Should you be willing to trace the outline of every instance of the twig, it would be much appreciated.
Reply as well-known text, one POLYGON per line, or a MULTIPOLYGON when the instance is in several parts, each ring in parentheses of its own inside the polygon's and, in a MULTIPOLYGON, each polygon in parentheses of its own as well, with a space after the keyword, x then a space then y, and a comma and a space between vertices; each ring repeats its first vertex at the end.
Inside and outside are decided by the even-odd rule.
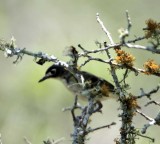
POLYGON ((159 112, 155 119, 156 123, 156 124, 160 126, 160 112, 159 112))
POLYGON ((124 75, 123 73, 123 77, 122 80, 118 83, 122 83, 123 81, 125 87, 127 84, 126 83, 126 79, 128 76, 129 71, 130 70, 126 69, 124 75))
POLYGON ((128 28, 122 31, 124 32, 121 32, 120 39, 121 39, 121 43, 124 44, 125 42, 125 38, 130 35, 129 34, 132 24, 131 23, 131 19, 129 15, 128 10, 126 10, 127 24, 128 22, 127 27, 128 28))
POLYGON ((153 125, 157 125, 160 126, 160 111, 158 114, 155 119, 151 118, 145 114, 141 112, 138 110, 135 111, 138 113, 142 116, 149 121, 149 123, 144 125, 144 126, 141 131, 143 135, 145 133, 146 133, 147 128, 153 125))
POLYGON ((152 118, 146 115, 142 112, 137 109, 136 108, 136 112, 140 114, 142 116, 147 120, 153 123, 155 123, 155 120, 152 118))
POLYGON ((112 124, 101 126, 102 127, 92 128, 94 129, 88 128, 87 133, 90 133, 95 131, 98 130, 105 128, 109 128, 114 125, 116 125, 116 123, 114 122, 110 123, 112 124))
POLYGON ((9 57, 17 56, 16 60, 13 62, 15 63, 20 59, 22 59, 22 56, 25 55, 31 56, 35 58, 35 59, 38 58, 43 59, 45 61, 58 63, 65 66, 66 67, 68 67, 68 64, 65 62, 58 60, 54 55, 50 55, 50 57, 47 53, 37 52, 32 52, 25 49, 27 48, 20 48, 16 47, 13 45, 11 45, 5 42, 1 43, 3 42, 0 42, 0 50, 5 51, 5 54, 8 58, 9 57))
POLYGON ((154 104, 160 106, 160 102, 152 101, 148 102, 145 106, 147 106, 153 103, 154 104))
POLYGON ((55 140, 55 141, 49 138, 48 139, 48 140, 44 141, 43 140, 44 144, 58 144, 62 142, 62 140, 63 142, 65 138, 63 136, 62 138, 55 140))
POLYGON ((104 25, 102 21, 100 20, 99 13, 97 13, 96 16, 97 21, 100 25, 102 29, 106 34, 107 35, 109 40, 111 44, 114 44, 114 42, 111 36, 111 35, 104 25))
POLYGON ((152 94, 157 93, 160 88, 159 84, 157 87, 149 92, 148 93, 144 92, 143 88, 140 88, 141 92, 141 94, 135 97, 138 99, 141 98, 145 96, 150 99, 152 98, 150 98, 152 94))
POLYGON ((152 125, 156 124, 156 120, 148 116, 142 112, 141 112, 137 109, 136 108, 136 112, 140 114, 142 116, 147 120, 149 121, 149 123, 144 125, 144 126, 141 131, 142 133, 142 134, 146 133, 147 128, 151 126, 152 125))
POLYGON ((64 112, 70 110, 79 108, 79 109, 83 110, 85 108, 79 104, 81 103, 78 103, 78 96, 76 95, 75 97, 73 106, 64 108, 61 110, 64 112))
POLYGON ((28 137, 24 137, 24 140, 26 144, 33 144, 26 138, 28 137))
POLYGON ((82 53, 79 53, 79 57, 86 55, 86 54, 95 53, 101 52, 112 48, 124 46, 129 47, 127 48, 139 49, 155 53, 160 54, 160 49, 155 49, 154 46, 145 46, 132 44, 130 43, 135 43, 135 42, 146 38, 144 37, 140 37, 133 40, 130 40, 123 44, 107 44, 107 46, 103 48, 101 48, 94 50, 86 50, 82 53))
POLYGON ((125 43, 134 43, 138 41, 140 41, 146 39, 146 37, 144 36, 140 37, 139 37, 132 40, 129 40, 125 43))
POLYGON ((55 140, 53 144, 58 144, 62 142, 62 140, 63 142, 65 138, 63 136, 62 138, 55 140))
MULTIPOLYGON (((120 90, 121 92, 120 88, 121 90, 118 80, 118 78, 115 72, 115 69, 112 64, 112 58, 107 48, 106 50, 105 50, 107 54, 109 59, 110 59, 109 64, 110 62, 111 72, 112 76, 116 85, 118 93, 121 93, 120 90)), ((106 28, 101 20, 100 21, 99 13, 97 13, 96 16, 97 21, 100 25, 102 29, 106 34, 109 39, 109 40, 111 44, 111 45, 115 45, 115 44, 112 38, 110 33, 106 28)), ((107 46, 105 42, 104 46, 107 47, 108 45, 107 46)))
POLYGON ((4 144, 2 142, 2 137, 0 132, 0 144, 4 144))
POLYGON ((148 136, 143 135, 139 133, 137 135, 151 140, 153 142, 155 142, 155 139, 148 136))
POLYGON ((84 64, 83 62, 80 66, 81 67, 85 65, 89 62, 93 60, 96 61, 108 64, 110 64, 110 61, 112 60, 104 60, 100 58, 96 58, 88 56, 86 57, 88 58, 85 62, 84 60, 84 64))
POLYGON ((121 44, 108 44, 108 45, 102 48, 100 48, 93 50, 84 50, 84 52, 80 53, 79 52, 79 57, 85 56, 87 54, 93 53, 91 54, 100 52, 105 51, 112 48, 121 46, 121 44))
POLYGON ((126 43, 123 45, 129 48, 139 49, 149 51, 153 53, 160 54, 160 49, 155 49, 154 46, 146 46, 138 45, 134 45, 130 43, 126 43))
POLYGON ((126 10, 126 14, 128 25, 127 29, 128 31, 129 33, 132 25, 131 20, 131 19, 129 15, 128 10, 126 10))

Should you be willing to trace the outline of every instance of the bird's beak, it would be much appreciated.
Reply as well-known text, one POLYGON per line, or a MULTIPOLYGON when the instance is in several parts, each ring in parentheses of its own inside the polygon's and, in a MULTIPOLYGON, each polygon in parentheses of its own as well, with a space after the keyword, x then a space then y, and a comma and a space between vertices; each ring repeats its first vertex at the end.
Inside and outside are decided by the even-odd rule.
POLYGON ((49 73, 47 74, 38 81, 39 82, 41 82, 51 77, 52 76, 51 73, 49 73))
POLYGON ((42 77, 38 82, 41 82, 47 79, 44 75, 43 79, 42 77))

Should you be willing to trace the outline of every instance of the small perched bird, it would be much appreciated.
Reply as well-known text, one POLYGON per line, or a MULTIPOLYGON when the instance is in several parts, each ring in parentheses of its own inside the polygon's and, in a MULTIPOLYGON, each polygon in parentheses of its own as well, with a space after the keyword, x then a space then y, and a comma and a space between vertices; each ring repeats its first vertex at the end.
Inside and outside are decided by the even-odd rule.
POLYGON ((115 90, 113 85, 107 81, 94 75, 87 72, 83 71, 76 70, 76 72, 73 72, 71 71, 67 68, 63 66, 54 64, 48 68, 46 72, 44 77, 39 80, 39 82, 41 82, 50 78, 55 78, 61 80, 68 89, 76 95, 81 97, 82 98, 87 98, 92 97, 96 99, 94 100, 103 100, 107 98, 113 97, 114 95, 115 90))

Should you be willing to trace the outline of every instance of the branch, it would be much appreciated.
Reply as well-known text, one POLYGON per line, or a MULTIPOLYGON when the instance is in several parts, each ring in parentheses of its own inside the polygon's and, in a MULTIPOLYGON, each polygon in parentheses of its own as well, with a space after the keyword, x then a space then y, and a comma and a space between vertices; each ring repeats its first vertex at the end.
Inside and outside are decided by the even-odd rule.
POLYGON ((126 11, 127 22, 128 24, 127 29, 123 30, 120 31, 121 35, 120 36, 121 42, 122 44, 125 43, 125 38, 128 37, 131 29, 132 24, 131 23, 131 19, 127 10, 126 11))
POLYGON ((28 137, 24 137, 24 140, 26 144, 33 144, 26 138, 28 137))
POLYGON ((39 58, 44 60, 44 62, 46 61, 50 62, 61 63, 59 64, 66 66, 64 67, 68 67, 68 64, 65 62, 58 60, 54 55, 50 55, 50 57, 47 53, 37 52, 32 52, 25 49, 27 48, 19 48, 15 46, 16 45, 12 43, 15 43, 15 38, 13 42, 13 37, 11 40, 11 44, 8 43, 3 41, 0 41, 0 50, 4 51, 5 52, 5 56, 8 57, 10 57, 17 56, 16 60, 13 62, 16 63, 19 61, 17 60, 22 60, 22 57, 25 55, 31 56, 35 58, 35 59, 39 58))
POLYGON ((160 106, 160 102, 152 101, 148 102, 145 106, 149 106, 147 105, 154 104, 160 106))
POLYGON ((141 94, 135 97, 138 99, 141 98, 145 96, 150 99, 152 98, 150 98, 152 94, 157 93, 160 88, 159 84, 156 88, 148 92, 149 93, 144 92, 143 88, 140 88, 141 92, 141 94))
POLYGON ((100 127, 95 128, 91 129, 93 128, 88 128, 87 133, 87 134, 95 131, 98 130, 106 128, 110 128, 112 126, 117 124, 114 122, 110 123, 112 124, 102 126, 100 127))
POLYGON ((61 138, 56 140, 51 140, 53 139, 48 138, 48 140, 42 142, 45 144, 58 144, 62 142, 63 140, 64 142, 64 137, 61 138))
POLYGON ((128 43, 126 43, 123 45, 129 48, 139 49, 147 51, 158 54, 160 54, 160 49, 155 49, 155 47, 153 46, 147 46, 135 45, 128 43))
POLYGON ((0 133, 0 144, 4 144, 2 142, 2 137, 0 133))
POLYGON ((141 112, 138 110, 135 111, 140 114, 142 116, 147 120, 149 121, 149 123, 144 125, 144 126, 141 131, 143 135, 145 132, 146 134, 146 130, 149 129, 147 128, 153 125, 159 125, 160 127, 160 113, 157 115, 155 119, 152 118, 148 116, 142 112, 141 112))
POLYGON ((111 36, 111 35, 104 25, 102 21, 100 20, 99 13, 97 13, 96 16, 97 21, 100 25, 102 29, 108 37, 109 40, 112 45, 114 44, 114 42, 111 36))
MULTIPOLYGON (((117 88, 117 91, 120 95, 125 95, 123 94, 122 94, 121 89, 119 84, 117 75, 116 74, 114 66, 112 64, 112 60, 113 60, 108 50, 109 49, 105 49, 105 50, 107 54, 109 59, 110 59, 109 63, 110 63, 111 72, 112 76, 117 88)), ((113 44, 115 48, 115 44, 112 38, 110 33, 106 28, 101 20, 100 21, 99 13, 97 13, 96 16, 97 21, 100 25, 102 29, 105 33, 109 39, 109 40, 112 46, 113 44)), ((108 46, 105 42, 104 45, 106 48, 108 46)))
POLYGON ((74 131, 72 135, 71 135, 73 138, 73 143, 71 144, 84 144, 86 139, 87 133, 87 126, 90 118, 93 113, 98 112, 96 111, 95 110, 95 105, 94 100, 93 98, 89 98, 88 103, 88 105, 84 108, 82 109, 81 114, 81 115, 76 116, 75 113, 75 111, 74 111, 77 107, 77 98, 75 98, 75 100, 73 108, 71 111, 73 119, 74 125, 74 131))
POLYGON ((148 136, 143 135, 139 133, 137 135, 142 137, 145 138, 150 139, 154 144, 155 140, 155 139, 148 136))

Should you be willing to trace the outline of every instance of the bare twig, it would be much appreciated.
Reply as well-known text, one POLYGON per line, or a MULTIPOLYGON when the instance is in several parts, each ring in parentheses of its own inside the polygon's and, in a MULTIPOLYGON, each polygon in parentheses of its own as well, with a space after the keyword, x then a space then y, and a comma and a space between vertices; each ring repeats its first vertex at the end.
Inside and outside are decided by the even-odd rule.
POLYGON ((109 49, 116 47, 121 46, 121 44, 107 44, 107 46, 93 50, 82 50, 85 52, 79 53, 79 57, 85 56, 87 54, 93 53, 91 54, 96 53, 108 50, 109 49))
POLYGON ((136 45, 129 43, 125 43, 125 46, 129 48, 139 49, 147 51, 154 53, 160 54, 160 49, 155 49, 155 47, 153 46, 148 46, 136 45))
POLYGON ((58 144, 62 142, 62 140, 63 142, 65 138, 63 136, 62 138, 55 140, 49 138, 45 141, 44 142, 43 140, 44 144, 58 144))
POLYGON ((147 120, 151 122, 151 123, 155 123, 155 120, 152 118, 146 115, 142 112, 137 109, 136 108, 136 112, 140 114, 142 116, 147 120))
POLYGON ((131 19, 129 15, 128 10, 126 10, 126 14, 128 25, 127 29, 128 31, 129 33, 132 25, 131 20, 131 19))
POLYGON ((127 29, 126 29, 122 31, 121 30, 121 34, 120 37, 122 45, 124 42, 125 44, 125 38, 129 36, 129 34, 132 24, 131 23, 131 19, 127 10, 126 11, 127 22, 128 24, 127 29))
MULTIPOLYGON (((115 72, 115 69, 112 64, 112 58, 107 48, 106 50, 105 50, 107 54, 109 59, 110 59, 109 64, 110 62, 111 72, 112 76, 115 82, 116 86, 118 90, 118 93, 121 93, 120 90, 121 92, 119 82, 118 83, 118 78, 115 72)), ((104 25, 99 16, 99 13, 97 13, 96 16, 97 21, 100 25, 102 29, 106 34, 109 39, 109 40, 112 46, 113 44, 115 47, 115 44, 112 38, 110 33, 104 25)), ((105 44, 104 44, 105 47, 109 46, 105 44)))
POLYGON ((93 132, 97 130, 99 130, 105 128, 109 128, 114 125, 116 125, 116 123, 114 122, 110 123, 112 124, 102 126, 100 127, 95 128, 91 129, 93 128, 88 128, 87 133, 93 132))
POLYGON ((146 39, 146 37, 144 36, 140 37, 138 37, 132 40, 129 40, 125 43, 134 43, 138 41, 140 41, 146 39))
POLYGON ((148 116, 142 112, 138 110, 135 111, 140 114, 142 116, 147 120, 149 121, 149 123, 144 125, 144 126, 141 131, 143 135, 145 133, 146 133, 147 128, 151 126, 151 125, 155 125, 156 124, 160 125, 160 112, 155 119, 152 118, 148 116))
POLYGON ((27 137, 24 137, 24 140, 26 144, 32 144, 28 139, 27 137))
POLYGON ((2 137, 0 132, 0 144, 4 144, 2 142, 2 137))
POLYGON ((65 138, 63 136, 62 138, 55 140, 53 144, 58 144, 62 142, 62 140, 63 142, 65 138))
POLYGON ((155 142, 155 139, 148 136, 143 135, 139 133, 137 133, 137 135, 142 137, 145 138, 149 139, 153 142, 155 142))
POLYGON ((150 99, 152 98, 150 98, 152 94, 157 93, 160 87, 159 84, 157 87, 149 92, 148 93, 144 92, 143 88, 140 88, 141 92, 141 94, 135 97, 138 99, 141 98, 145 96, 150 99))
POLYGON ((160 106, 160 102, 152 101, 148 102, 145 106, 149 106, 147 105, 154 104, 160 106))
POLYGON ((114 42, 111 36, 111 35, 104 25, 102 21, 100 20, 99 13, 97 13, 96 16, 97 21, 100 25, 102 29, 106 34, 107 35, 109 40, 111 44, 114 44, 114 42))

